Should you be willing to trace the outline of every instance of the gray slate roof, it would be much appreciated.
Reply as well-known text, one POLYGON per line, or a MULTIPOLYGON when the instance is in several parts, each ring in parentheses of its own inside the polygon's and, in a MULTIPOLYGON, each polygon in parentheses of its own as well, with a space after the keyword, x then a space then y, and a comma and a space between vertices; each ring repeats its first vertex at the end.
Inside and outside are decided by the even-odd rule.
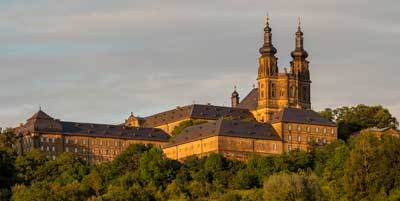
POLYGON ((310 110, 293 108, 285 108, 280 111, 274 114, 272 117, 271 123, 276 123, 283 122, 294 123, 313 124, 318 125, 333 126, 337 126, 334 123, 326 119, 318 113, 314 111, 310 110))
POLYGON ((249 110, 253 110, 257 109, 258 103, 258 88, 253 88, 246 97, 238 104, 238 108, 248 109, 249 110))
POLYGON ((246 109, 238 108, 226 107, 220 106, 208 105, 192 104, 194 105, 189 105, 181 107, 178 107, 175 109, 149 116, 144 118, 144 122, 143 126, 148 127, 155 127, 161 125, 178 121, 190 118, 195 119, 213 120, 217 120, 223 117, 235 119, 254 119, 253 115, 246 109))
POLYGON ((226 136, 248 138, 260 139, 271 140, 281 140, 279 136, 275 130, 270 124, 266 123, 259 123, 255 121, 226 120, 221 119, 216 121, 193 126, 185 129, 169 143, 166 147, 169 147, 190 142, 214 136, 226 136))
POLYGON ((93 124, 95 123, 67 122, 54 119, 42 111, 39 111, 26 121, 28 122, 22 126, 15 128, 15 133, 19 135, 29 134, 31 132, 61 133, 65 135, 78 135, 82 136, 105 137, 126 139, 141 140, 146 140, 161 141, 168 142, 170 136, 162 130, 155 128, 133 127, 127 127, 123 125, 93 124))

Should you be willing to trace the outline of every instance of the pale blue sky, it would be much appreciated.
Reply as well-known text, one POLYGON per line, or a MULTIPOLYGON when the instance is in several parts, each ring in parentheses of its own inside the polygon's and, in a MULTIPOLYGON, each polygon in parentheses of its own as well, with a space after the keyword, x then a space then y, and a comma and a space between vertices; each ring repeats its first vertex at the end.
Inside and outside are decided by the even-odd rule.
POLYGON ((294 47, 294 37, 298 15, 302 18, 306 49, 309 53, 312 83, 312 103, 315 110, 332 107, 362 103, 374 105, 381 104, 390 109, 396 117, 400 118, 400 96, 399 87, 400 59, 398 51, 400 47, 400 4, 399 0, 371 1, 358 0, 322 1, 318 0, 248 1, 237 0, 229 1, 220 0, 186 1, 76 0, 4 1, 0 2, 0 127, 15 126, 29 117, 42 105, 42 109, 57 119, 104 123, 120 123, 132 112, 137 115, 145 116, 181 105, 207 102, 218 105, 230 105, 229 97, 234 85, 238 86, 239 96, 244 97, 256 81, 258 50, 262 43, 265 13, 269 12, 273 34, 273 42, 278 51, 280 71, 289 66, 290 54, 294 47))

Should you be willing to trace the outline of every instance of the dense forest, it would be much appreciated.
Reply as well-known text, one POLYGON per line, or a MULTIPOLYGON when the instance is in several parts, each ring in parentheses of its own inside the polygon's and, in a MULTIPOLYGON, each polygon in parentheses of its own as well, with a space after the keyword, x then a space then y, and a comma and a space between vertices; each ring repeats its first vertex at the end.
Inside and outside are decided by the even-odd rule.
MULTIPOLYGON (((272 200, 303 201, 326 200, 400 200, 400 139, 388 135, 378 139, 372 135, 342 135, 344 139, 325 146, 310 145, 310 149, 305 152, 297 150, 275 156, 253 156, 249 161, 245 162, 225 158, 218 154, 212 154, 204 158, 190 157, 183 163, 166 158, 160 150, 152 146, 140 144, 131 145, 113 161, 97 164, 88 164, 76 158, 70 153, 65 153, 55 160, 47 159, 40 150, 34 150, 17 157, 12 149, 13 134, 11 129, 4 129, 0 136, 0 200, 47 200, 51 201, 66 200, 115 201, 136 200, 246 200, 251 201, 272 200)), ((356 106, 339 111, 330 109, 323 111, 324 115, 337 123, 344 131, 361 129, 365 127, 380 126, 397 126, 398 122, 387 110, 381 107, 379 116, 370 111, 377 108, 366 106, 356 106), (358 107, 363 107, 362 111, 354 108, 358 107), (361 112, 365 115, 356 114, 361 112)))

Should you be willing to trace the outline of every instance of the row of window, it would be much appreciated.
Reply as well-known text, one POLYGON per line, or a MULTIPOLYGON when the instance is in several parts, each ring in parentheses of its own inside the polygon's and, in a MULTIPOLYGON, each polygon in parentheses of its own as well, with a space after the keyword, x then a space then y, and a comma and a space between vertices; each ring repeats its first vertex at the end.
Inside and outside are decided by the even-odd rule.
MULTIPOLYGON (((324 134, 328 133, 328 129, 327 128, 323 128, 322 131, 323 135, 324 134)), ((288 131, 292 131, 292 125, 290 124, 289 123, 287 127, 288 131)), ((297 131, 300 132, 302 131, 302 126, 298 125, 297 126, 297 131)), ((319 127, 315 127, 314 130, 315 133, 319 133, 320 132, 319 127)), ((333 134, 331 135, 335 134, 334 128, 330 128, 330 134, 333 134)), ((307 132, 311 132, 311 127, 307 126, 306 129, 307 132)))
MULTIPOLYGON (((79 143, 79 139, 69 140, 70 139, 65 139, 65 144, 77 144, 79 143)), ((105 140, 104 144, 107 146, 110 146, 112 143, 110 140, 105 140)), ((99 139, 97 143, 99 146, 103 146, 103 140, 99 139)), ((90 145, 94 145, 95 144, 95 140, 94 139, 90 139, 90 145)), ((81 141, 83 145, 86 145, 87 142, 86 139, 82 139, 81 141)), ((114 141, 114 145, 116 148, 119 144, 118 141, 114 141)), ((121 146, 124 147, 124 143, 122 141, 121 146)))
POLYGON ((40 142, 50 142, 55 143, 55 138, 41 137, 40 138, 40 142))
MULTIPOLYGON (((301 142, 301 137, 302 136, 298 135, 296 140, 298 141, 296 142, 301 142)), ((326 138, 322 138, 322 143, 324 144, 328 143, 327 142, 326 138)), ((292 141, 292 136, 290 135, 288 135, 288 141, 292 141)), ((319 139, 317 136, 315 139, 316 144, 317 143, 319 143, 319 139)), ((311 137, 307 137, 307 142, 311 142, 311 137)))
MULTIPOLYGON (((277 146, 274 142, 272 145, 272 149, 275 150, 277 150, 277 146)), ((186 152, 189 148, 187 147, 185 147, 184 149, 186 152)), ((228 141, 228 144, 232 144, 232 141, 228 141)), ((193 144, 191 147, 192 151, 194 148, 193 144)), ((182 150, 182 148, 180 148, 179 151, 180 153, 182 150)), ((197 147, 200 148, 200 144, 198 144, 197 147)), ((238 144, 239 144, 243 143, 239 141, 238 144)), ((252 143, 253 142, 249 142, 250 146, 252 143)), ((264 145, 263 143, 262 145, 264 145)), ((211 142, 210 143, 211 145, 211 142)))
MULTIPOLYGON (((100 155, 104 154, 107 155, 116 155, 118 154, 118 150, 104 150, 104 151, 100 149, 98 151, 99 156, 100 155)), ((82 148, 82 153, 86 153, 87 151, 87 149, 86 148, 82 148)), ((78 148, 74 148, 73 151, 76 153, 78 153, 79 149, 78 148)), ((70 152, 70 151, 69 147, 66 147, 65 150, 66 152, 70 152)))
POLYGON ((45 146, 47 147, 42 146, 39 148, 43 151, 46 150, 47 151, 51 151, 55 152, 55 148, 53 145, 50 150, 50 146, 45 146))
MULTIPOLYGON (((78 140, 80 139, 75 139, 71 140, 67 138, 64 140, 65 144, 78 144, 80 140, 82 144, 85 145, 86 145, 87 141, 86 139, 78 140)), ((40 138, 40 142, 50 142, 55 143, 56 139, 55 138, 41 137, 40 138)), ((109 140, 105 140, 104 143, 106 146, 110 146, 112 143, 113 142, 109 140)), ((103 146, 103 140, 99 139, 97 144, 100 146, 103 146)), ((90 139, 90 144, 93 145, 95 144, 95 140, 94 139, 90 139)), ((119 146, 119 145, 118 141, 114 141, 114 146, 119 146)), ((121 143, 121 146, 124 147, 124 143, 121 143)))

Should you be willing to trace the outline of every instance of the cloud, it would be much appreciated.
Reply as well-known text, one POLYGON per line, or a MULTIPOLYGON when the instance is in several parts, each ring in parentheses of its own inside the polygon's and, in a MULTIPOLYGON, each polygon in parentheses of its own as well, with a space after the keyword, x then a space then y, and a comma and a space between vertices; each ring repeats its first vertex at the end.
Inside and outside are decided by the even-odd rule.
POLYGON ((288 66, 291 59, 289 53, 293 48, 297 17, 301 15, 306 48, 310 55, 313 107, 317 110, 329 107, 362 103, 385 105, 400 119, 398 79, 400 60, 394 53, 400 45, 398 38, 400 28, 398 12, 400 5, 397 1, 373 2, 357 1, 277 1, 273 2, 257 1, 135 1, 124 0, 110 1, 69 0, 50 1, 38 0, 33 2, 4 1, 0 6, 0 18, 7 19, 0 22, 0 69, 2 73, 0 79, 0 126, 14 126, 28 118, 40 105, 55 118, 78 121, 110 123, 120 123, 131 111, 142 116, 194 102, 228 105, 233 85, 238 85, 240 96, 244 97, 256 81, 258 50, 261 44, 265 13, 269 11, 273 33, 273 41, 278 50, 280 70, 288 66))

